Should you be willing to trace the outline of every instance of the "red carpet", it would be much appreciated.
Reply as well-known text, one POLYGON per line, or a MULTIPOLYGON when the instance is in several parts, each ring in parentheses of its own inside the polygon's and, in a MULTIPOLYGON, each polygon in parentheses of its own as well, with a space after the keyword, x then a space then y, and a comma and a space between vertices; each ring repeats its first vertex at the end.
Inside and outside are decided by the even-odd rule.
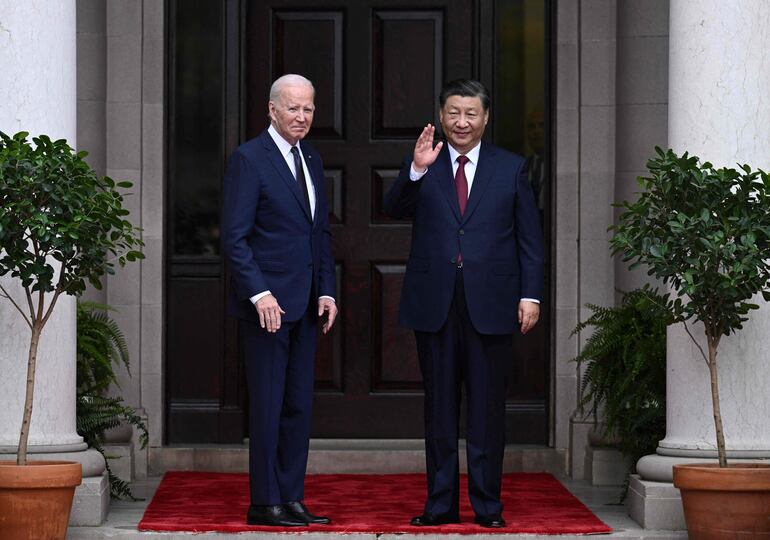
POLYGON ((501 529, 485 529, 473 523, 473 515, 467 496, 467 479, 464 475, 461 480, 462 497, 461 514, 462 523, 437 527, 414 527, 408 524, 411 517, 422 512, 425 490, 425 476, 420 474, 376 475, 311 475, 306 478, 306 503, 314 513, 332 517, 332 525, 303 528, 282 528, 249 526, 244 523, 249 501, 248 476, 244 474, 193 472, 167 472, 138 526, 143 531, 230 532, 254 531, 289 532, 447 533, 458 534, 504 533, 574 534, 607 533, 612 530, 595 516, 551 475, 546 473, 513 473, 504 475, 502 497, 507 528, 501 529))

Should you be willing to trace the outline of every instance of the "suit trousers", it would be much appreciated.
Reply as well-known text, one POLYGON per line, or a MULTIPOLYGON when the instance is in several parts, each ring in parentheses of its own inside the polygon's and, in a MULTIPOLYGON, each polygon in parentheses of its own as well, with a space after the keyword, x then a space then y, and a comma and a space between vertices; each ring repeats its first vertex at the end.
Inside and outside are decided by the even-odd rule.
POLYGON ((467 309, 462 270, 458 268, 452 301, 446 322, 438 332, 415 332, 425 394, 424 409, 425 421, 426 465, 428 492, 424 510, 428 513, 457 515, 459 510, 459 472, 458 443, 461 395, 463 384, 466 392, 467 412, 466 442, 470 500, 476 515, 485 516, 502 513, 500 495, 505 437, 505 402, 508 367, 513 357, 513 335, 481 335, 473 326, 467 309))
POLYGON ((318 318, 314 302, 310 302, 303 317, 296 321, 283 321, 278 332, 270 333, 254 323, 241 320, 240 326, 245 354, 245 363, 249 396, 249 464, 251 505, 274 505, 304 500, 304 480, 307 464, 313 400, 314 370, 318 318))

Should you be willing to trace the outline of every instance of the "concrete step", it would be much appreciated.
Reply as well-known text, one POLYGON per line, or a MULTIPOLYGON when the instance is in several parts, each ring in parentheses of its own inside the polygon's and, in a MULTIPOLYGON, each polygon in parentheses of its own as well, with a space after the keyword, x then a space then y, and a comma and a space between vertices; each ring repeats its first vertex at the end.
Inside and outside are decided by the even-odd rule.
MULTIPOLYGON (((315 439, 310 441, 310 450, 308 465, 308 474, 347 473, 378 474, 420 472, 425 470, 424 441, 412 439, 371 440, 367 439, 315 439)), ((222 446, 199 445, 186 447, 170 446, 150 449, 149 476, 158 476, 169 470, 192 470, 220 472, 248 472, 248 443, 242 445, 222 446)), ((557 475, 567 475, 567 458, 566 451, 535 445, 507 445, 505 453, 504 472, 550 472, 557 475)), ((460 466, 464 473, 466 468, 465 441, 460 441, 460 466)))

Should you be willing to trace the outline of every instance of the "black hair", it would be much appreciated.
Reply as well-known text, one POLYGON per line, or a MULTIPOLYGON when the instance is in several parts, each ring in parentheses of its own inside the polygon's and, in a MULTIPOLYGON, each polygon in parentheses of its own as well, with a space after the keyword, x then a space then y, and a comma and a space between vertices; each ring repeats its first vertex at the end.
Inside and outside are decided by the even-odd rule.
POLYGON ((445 84, 439 96, 439 103, 442 108, 449 97, 455 95, 465 97, 476 97, 480 98, 484 110, 487 111, 490 106, 490 99, 489 92, 485 86, 479 81, 468 79, 456 79, 445 84))

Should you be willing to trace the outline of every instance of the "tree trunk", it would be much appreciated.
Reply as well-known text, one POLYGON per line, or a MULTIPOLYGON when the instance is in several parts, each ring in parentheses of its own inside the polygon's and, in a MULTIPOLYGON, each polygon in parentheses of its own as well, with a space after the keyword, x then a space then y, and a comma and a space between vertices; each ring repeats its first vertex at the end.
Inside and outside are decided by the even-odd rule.
POLYGON ((33 403, 36 363, 38 346, 40 337, 42 330, 42 323, 35 322, 32 327, 32 331, 28 356, 28 363, 25 400, 23 419, 20 435, 17 456, 17 465, 26 465, 27 461, 27 449, 33 403))
POLYGON ((719 396, 717 364, 717 352, 718 340, 713 339, 709 336, 707 336, 709 354, 708 363, 711 387, 712 405, 715 426, 719 464, 721 468, 727 467, 726 450, 719 396))

